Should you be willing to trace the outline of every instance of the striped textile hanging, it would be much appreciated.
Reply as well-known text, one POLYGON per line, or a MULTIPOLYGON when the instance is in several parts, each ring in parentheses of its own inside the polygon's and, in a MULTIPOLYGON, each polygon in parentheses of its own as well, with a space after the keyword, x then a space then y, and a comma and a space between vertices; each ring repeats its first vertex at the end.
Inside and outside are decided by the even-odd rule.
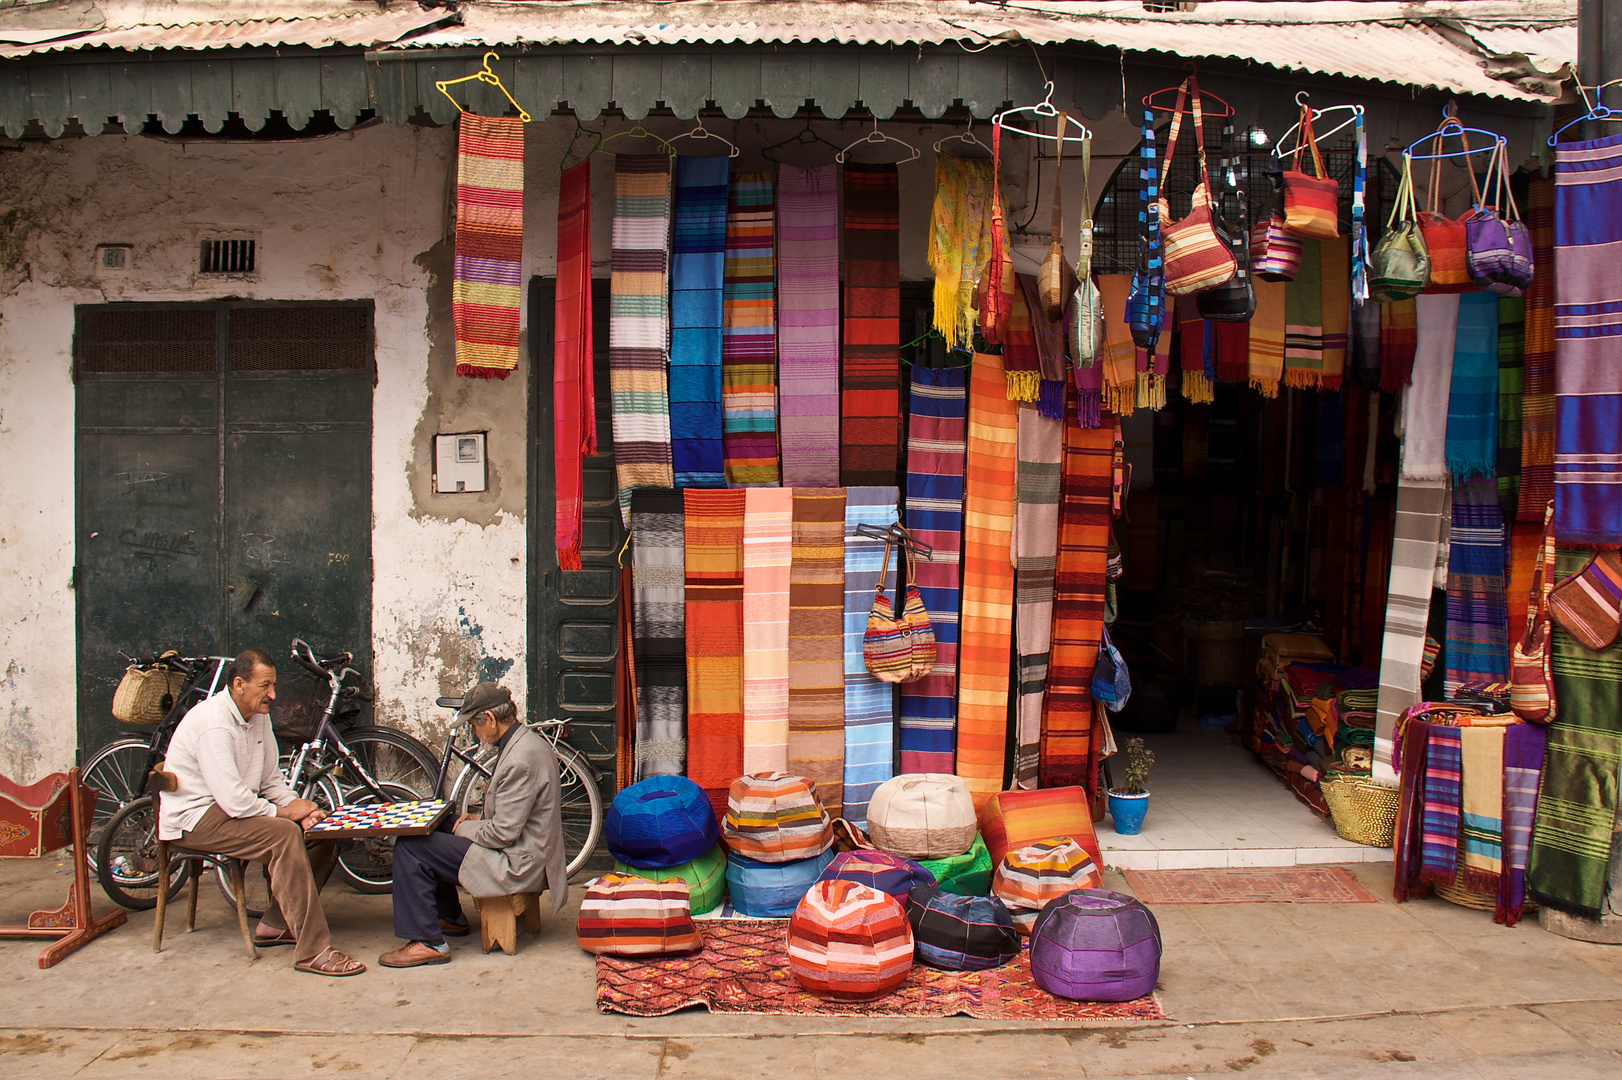
POLYGON ((1036 788, 1038 779, 1043 705, 1047 685, 1055 593, 1055 572, 1064 423, 1043 416, 1035 405, 1020 404, 1017 425, 1017 500, 1013 536, 1016 579, 1015 637, 1018 660, 1018 688, 1016 746, 1013 784, 1020 788, 1036 788))
POLYGON ((1507 683, 1509 679, 1509 644, 1506 618, 1505 531, 1495 480, 1489 477, 1460 484, 1452 489, 1448 558, 1444 691, 1449 701, 1465 683, 1507 683))
POLYGON ((1323 352, 1321 383, 1324 389, 1333 391, 1340 388, 1346 365, 1352 307, 1351 262, 1348 238, 1338 238, 1332 241, 1320 241, 1321 272, 1320 285, 1323 352))
POLYGON ((593 367, 593 317, 590 269, 590 158, 564 171, 560 181, 557 239, 557 272, 554 309, 553 428, 555 483, 555 547, 560 570, 579 570, 581 565, 583 458, 598 452, 593 367))
POLYGON ((819 800, 833 817, 842 814, 844 771, 844 540, 846 492, 842 488, 792 488, 792 538, 789 595, 789 695, 788 772, 815 781, 819 800))
POLYGON ((1554 223, 1555 178, 1533 174, 1529 183, 1527 223, 1534 254, 1534 278, 1525 291, 1525 331, 1521 442, 1521 478, 1516 518, 1520 521, 1541 523, 1554 493, 1554 459, 1556 442, 1555 303, 1554 223))
MULTIPOLYGON (((898 488, 871 486, 846 488, 844 547, 844 604, 843 627, 845 739, 843 818, 865 829, 867 806, 876 787, 892 775, 894 714, 892 687, 867 672, 862 646, 867 623, 884 557, 885 541, 858 535, 855 528, 862 523, 885 529, 897 522, 898 488)), ((896 558, 892 554, 890 584, 894 589, 896 558)))
POLYGON ((514 117, 486 117, 464 112, 459 118, 457 190, 452 305, 457 375, 470 377, 505 379, 517 365, 522 278, 524 120, 514 117))
POLYGON ((721 384, 723 263, 727 217, 729 157, 679 157, 675 158, 671 266, 669 394, 674 478, 678 487, 720 487, 725 485, 722 451, 721 384))
POLYGON ((686 768, 685 530, 683 493, 670 489, 638 489, 631 499, 633 644, 636 660, 636 741, 634 774, 637 781, 660 775, 683 775, 686 768))
POLYGON ((897 475, 900 438, 899 344, 900 328, 899 201, 896 166, 847 163, 843 169, 844 188, 843 257, 844 282, 843 347, 841 382, 840 482, 845 485, 893 485, 897 475))
POLYGON ((743 773, 743 531, 745 515, 745 491, 688 489, 683 492, 685 513, 686 638, 688 687, 688 739, 687 776, 705 791, 718 818, 725 813, 731 782, 743 773))
POLYGON ((1053 607, 1054 614, 1039 772, 1042 787, 1081 785, 1091 792, 1097 759, 1092 737, 1094 705, 1089 688, 1103 627, 1113 488, 1114 417, 1102 428, 1081 428, 1073 401, 1066 420, 1059 515, 1059 535, 1053 607))
POLYGON ((743 541, 743 773, 783 772, 788 770, 789 614, 793 492, 789 488, 759 488, 746 490, 743 541))
POLYGON ((1459 300, 1448 392, 1445 455, 1447 469, 1456 482, 1475 476, 1493 477, 1497 460, 1498 404, 1498 297, 1488 291, 1463 294, 1459 300))
POLYGON ((630 497, 634 487, 673 487, 667 369, 669 353, 669 310, 666 290, 669 264, 670 158, 664 155, 618 155, 615 159, 615 202, 610 296, 609 351, 613 441, 620 507, 628 525, 630 497))
POLYGON ((1420 671, 1444 511, 1448 503, 1445 479, 1414 479, 1404 476, 1399 482, 1383 638, 1379 666, 1374 775, 1376 782, 1391 784, 1397 780, 1392 761, 1397 720, 1403 711, 1420 700, 1420 671))
POLYGON ((1417 343, 1417 303, 1413 297, 1402 301, 1378 304, 1381 317, 1379 345, 1380 359, 1379 387, 1383 393, 1394 393, 1411 383, 1417 343))
POLYGON ((838 165, 804 168, 783 165, 779 172, 778 207, 778 327, 780 430, 782 477, 785 486, 833 486, 839 483, 839 290, 838 165))
POLYGON ((727 485, 732 487, 769 486, 778 484, 774 202, 772 173, 735 173, 730 184, 724 271, 721 350, 723 453, 727 485))
MULTIPOLYGON (((1067 301, 1061 318, 1055 321, 1048 320, 1040 295, 1040 289, 1035 277, 1030 275, 1017 275, 1016 280, 1022 291, 1030 314, 1031 330, 1037 353, 1040 379, 1036 398, 1040 414, 1056 421, 1063 421, 1067 359, 1067 341, 1071 302, 1067 301)), ((1075 289, 1074 276, 1066 268, 1066 294, 1072 294, 1075 289)))
POLYGON ((930 675, 900 687, 900 757, 902 773, 954 771, 954 717, 957 685, 959 588, 966 431, 966 368, 933 368, 912 367, 907 465, 906 523, 914 538, 933 547, 932 559, 918 561, 916 579, 937 640, 937 663, 930 675))
POLYGON ((1283 385, 1293 388, 1314 389, 1321 385, 1324 365, 1324 313, 1323 306, 1321 241, 1303 237, 1300 264, 1294 279, 1284 284, 1285 325, 1283 385))
POLYGON ((1525 297, 1499 296, 1497 307, 1498 324, 1497 441, 1497 479, 1500 501, 1511 512, 1517 507, 1521 464, 1521 438, 1525 329, 1525 297))
POLYGON ((1002 788, 1008 715, 1015 573, 1011 560, 1016 494, 1017 405, 1007 400, 1005 375, 1001 356, 975 353, 970 377, 964 510, 963 553, 964 564, 960 632, 957 774, 965 779, 977 808, 1002 788))
POLYGON ((1265 398, 1276 398, 1284 374, 1286 331, 1286 290, 1289 283, 1256 278, 1253 284, 1256 296, 1256 310, 1249 324, 1248 345, 1248 384, 1265 398))

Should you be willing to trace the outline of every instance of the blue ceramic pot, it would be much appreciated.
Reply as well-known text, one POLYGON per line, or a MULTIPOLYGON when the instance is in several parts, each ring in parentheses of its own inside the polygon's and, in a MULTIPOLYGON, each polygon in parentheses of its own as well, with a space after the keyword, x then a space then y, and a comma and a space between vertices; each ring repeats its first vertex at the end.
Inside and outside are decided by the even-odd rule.
POLYGON ((1107 795, 1109 809, 1114 822, 1115 832, 1120 835, 1139 835, 1146 813, 1149 793, 1133 795, 1123 795, 1110 791, 1107 795))

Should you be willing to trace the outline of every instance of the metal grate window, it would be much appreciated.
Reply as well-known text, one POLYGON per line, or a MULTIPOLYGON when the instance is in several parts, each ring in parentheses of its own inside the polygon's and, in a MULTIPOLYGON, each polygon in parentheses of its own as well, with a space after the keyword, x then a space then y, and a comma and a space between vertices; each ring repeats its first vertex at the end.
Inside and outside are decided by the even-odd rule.
POLYGON ((231 371, 358 370, 366 368, 372 355, 371 305, 322 304, 266 307, 232 307, 228 319, 228 362, 231 371))
POLYGON ((250 274, 255 271, 256 241, 252 239, 206 239, 201 242, 200 274, 250 274))
POLYGON ((212 309, 139 307, 121 308, 80 308, 75 340, 78 371, 89 373, 190 372, 213 372, 216 368, 216 315, 212 309))

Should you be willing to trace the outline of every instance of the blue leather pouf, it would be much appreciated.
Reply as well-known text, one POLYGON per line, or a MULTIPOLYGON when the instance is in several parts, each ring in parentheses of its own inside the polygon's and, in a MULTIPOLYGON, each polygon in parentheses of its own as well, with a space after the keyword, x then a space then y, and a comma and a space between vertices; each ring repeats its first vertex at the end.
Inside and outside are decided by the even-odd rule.
POLYGON ((652 869, 672 867, 700 858, 719 842, 719 827, 708 797, 691 779, 679 776, 658 776, 631 785, 614 796, 605 819, 606 848, 618 860, 635 868, 652 869))
POLYGON ((734 854, 730 856, 726 870, 728 890, 734 910, 739 914, 755 918, 788 918, 827 866, 833 861, 835 854, 831 849, 818 856, 784 863, 765 863, 734 854))

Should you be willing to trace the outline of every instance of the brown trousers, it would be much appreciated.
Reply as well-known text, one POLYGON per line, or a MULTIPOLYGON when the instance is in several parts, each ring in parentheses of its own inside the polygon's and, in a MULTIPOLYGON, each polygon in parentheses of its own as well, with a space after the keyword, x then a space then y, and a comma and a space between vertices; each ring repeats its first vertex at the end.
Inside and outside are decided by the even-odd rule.
POLYGON ((183 833, 180 843, 183 847, 265 864, 271 889, 271 904, 261 920, 261 926, 279 931, 291 928, 296 938, 294 962, 315 958, 332 944, 318 892, 332 872, 336 854, 334 841, 305 842, 304 831, 296 821, 274 817, 229 818, 218 805, 211 806, 193 829, 183 833))

